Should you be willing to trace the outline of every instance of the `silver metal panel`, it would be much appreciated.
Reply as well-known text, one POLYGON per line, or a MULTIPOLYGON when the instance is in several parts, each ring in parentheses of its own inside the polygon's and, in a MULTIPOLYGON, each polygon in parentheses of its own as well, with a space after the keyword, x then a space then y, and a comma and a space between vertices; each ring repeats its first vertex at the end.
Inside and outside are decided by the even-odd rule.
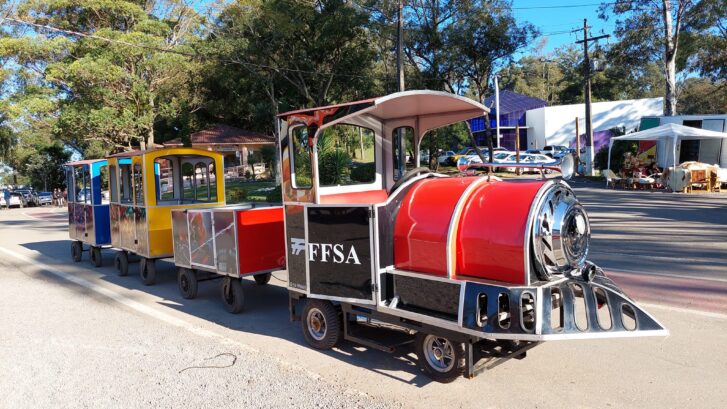
POLYGON ((189 237, 191 260, 192 265, 200 266, 215 269, 214 258, 214 232, 211 212, 190 211, 187 215, 189 227, 189 237))
POLYGON ((214 247, 215 264, 217 267, 217 273, 235 277, 239 276, 237 237, 236 234, 236 210, 217 210, 212 212, 213 219, 214 235, 213 239, 214 247))
POLYGON ((172 223, 172 234, 173 240, 174 262, 176 266, 182 267, 191 268, 189 240, 189 232, 187 224, 187 217, 185 209, 175 209, 171 211, 172 223))

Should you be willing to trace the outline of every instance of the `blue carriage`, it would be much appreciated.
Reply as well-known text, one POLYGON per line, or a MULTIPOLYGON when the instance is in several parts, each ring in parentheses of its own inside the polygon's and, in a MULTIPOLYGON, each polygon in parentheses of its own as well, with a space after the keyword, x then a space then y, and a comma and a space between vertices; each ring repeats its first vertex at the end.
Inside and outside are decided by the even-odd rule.
POLYGON ((96 159, 71 162, 66 164, 66 176, 68 196, 69 230, 69 237, 73 240, 71 246, 71 253, 73 260, 77 262, 81 260, 83 251, 89 251, 91 262, 97 267, 102 265, 101 249, 110 247, 111 241, 109 207, 109 192, 108 163, 106 159, 96 159), (84 250, 84 243, 89 249, 84 250))

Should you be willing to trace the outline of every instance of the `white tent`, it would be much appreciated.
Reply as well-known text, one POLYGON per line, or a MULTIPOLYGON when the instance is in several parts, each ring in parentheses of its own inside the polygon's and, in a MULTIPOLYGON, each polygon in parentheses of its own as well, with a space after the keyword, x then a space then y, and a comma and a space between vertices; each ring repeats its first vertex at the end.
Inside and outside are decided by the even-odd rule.
POLYGON ((720 132, 690 127, 672 123, 667 123, 654 128, 617 137, 611 138, 609 145, 608 166, 610 170, 611 155, 611 151, 614 141, 623 140, 643 140, 664 141, 671 145, 672 159, 673 165, 676 166, 677 159, 676 154, 677 143, 683 140, 727 139, 727 133, 720 132))

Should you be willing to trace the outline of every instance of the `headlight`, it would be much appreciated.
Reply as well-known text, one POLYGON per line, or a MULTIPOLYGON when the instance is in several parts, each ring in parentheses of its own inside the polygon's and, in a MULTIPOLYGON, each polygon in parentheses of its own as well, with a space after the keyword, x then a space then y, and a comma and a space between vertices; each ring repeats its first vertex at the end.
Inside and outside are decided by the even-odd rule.
POLYGON ((562 274, 583 267, 588 252, 590 239, 590 225, 585 211, 576 198, 572 190, 564 184, 557 184, 544 197, 536 214, 536 219, 533 226, 532 239, 536 273, 541 280, 551 280, 554 274, 562 274))

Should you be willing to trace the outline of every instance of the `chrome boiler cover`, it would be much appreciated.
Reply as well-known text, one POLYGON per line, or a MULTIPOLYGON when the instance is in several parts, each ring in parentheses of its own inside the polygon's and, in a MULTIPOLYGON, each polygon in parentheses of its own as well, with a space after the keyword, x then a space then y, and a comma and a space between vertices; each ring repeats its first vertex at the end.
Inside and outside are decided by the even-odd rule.
POLYGON ((566 183, 559 183, 553 185, 543 197, 535 216, 532 233, 535 272, 541 280, 551 280, 554 275, 560 275, 582 269, 585 264, 590 242, 590 225, 586 212, 580 204, 571 188, 566 183))

